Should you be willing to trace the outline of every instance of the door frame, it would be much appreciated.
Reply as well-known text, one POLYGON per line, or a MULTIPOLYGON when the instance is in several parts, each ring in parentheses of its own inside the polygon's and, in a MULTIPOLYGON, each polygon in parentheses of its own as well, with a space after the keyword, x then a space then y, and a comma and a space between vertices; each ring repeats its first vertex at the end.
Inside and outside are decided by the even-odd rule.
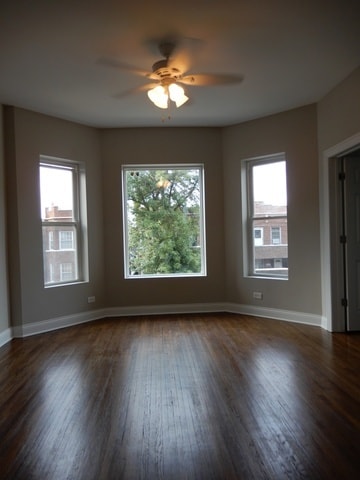
POLYGON ((343 265, 342 248, 339 240, 341 232, 341 220, 340 183, 338 180, 338 158, 352 151, 360 148, 360 132, 324 151, 320 160, 320 229, 321 261, 322 323, 322 327, 330 331, 345 331, 345 327, 344 308, 341 304, 341 299, 343 295, 343 265))

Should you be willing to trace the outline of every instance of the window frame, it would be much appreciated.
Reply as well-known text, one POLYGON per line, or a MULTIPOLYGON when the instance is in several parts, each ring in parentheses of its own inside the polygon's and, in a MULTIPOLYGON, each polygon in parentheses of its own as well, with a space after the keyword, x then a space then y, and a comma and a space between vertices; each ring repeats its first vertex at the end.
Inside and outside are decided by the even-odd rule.
POLYGON ((205 168, 203 163, 192 163, 190 164, 126 164, 121 166, 121 174, 122 192, 121 197, 122 203, 123 225, 123 252, 124 274, 124 279, 128 280, 143 279, 171 278, 192 277, 203 277, 207 276, 206 236, 205 215, 205 168), (200 205, 199 211, 200 215, 200 246, 195 248, 200 248, 201 254, 201 271, 194 273, 146 274, 132 275, 129 273, 130 269, 129 252, 129 229, 127 201, 128 201, 126 176, 126 172, 140 170, 184 170, 199 169, 200 205))
MULTIPOLYGON (((50 280, 46 282, 44 253, 51 250, 46 250, 44 243, 42 243, 43 261, 43 274, 44 288, 50 288, 73 284, 83 283, 88 281, 88 272, 87 237, 86 190, 85 168, 83 163, 71 160, 40 155, 39 168, 39 176, 41 167, 52 168, 62 170, 68 170, 72 172, 73 215, 71 220, 52 221, 43 219, 42 211, 40 215, 42 231, 52 225, 59 233, 57 249, 50 251, 59 252, 74 251, 75 259, 74 268, 75 276, 70 280, 61 280, 61 264, 65 262, 59 262, 59 280, 52 280, 54 277, 53 265, 49 266, 49 276, 50 280), (72 249, 61 249, 60 240, 60 232, 62 227, 66 229, 71 227, 72 237, 72 249)), ((41 184, 39 184, 39 196, 41 205, 41 184)), ((54 237, 51 245, 54 247, 54 237)))
MULTIPOLYGON (((289 276, 288 267, 284 267, 287 273, 275 273, 274 270, 268 273, 264 272, 257 272, 255 264, 255 248, 254 233, 255 229, 262 228, 254 223, 259 220, 280 219, 288 219, 288 213, 284 214, 267 214, 263 216, 255 215, 254 208, 255 202, 253 196, 253 166, 264 165, 279 162, 285 162, 285 169, 287 164, 285 152, 280 153, 242 160, 242 197, 243 237, 244 246, 243 253, 243 272, 245 277, 251 277, 281 280, 288 280, 289 276)), ((270 246, 274 246, 270 237, 270 246)), ((287 178, 285 178, 286 185, 287 190, 287 178)), ((281 226, 280 228, 280 237, 281 235, 281 226)), ((275 245, 282 245, 281 243, 275 245)), ((263 243, 264 246, 268 245, 263 243)))

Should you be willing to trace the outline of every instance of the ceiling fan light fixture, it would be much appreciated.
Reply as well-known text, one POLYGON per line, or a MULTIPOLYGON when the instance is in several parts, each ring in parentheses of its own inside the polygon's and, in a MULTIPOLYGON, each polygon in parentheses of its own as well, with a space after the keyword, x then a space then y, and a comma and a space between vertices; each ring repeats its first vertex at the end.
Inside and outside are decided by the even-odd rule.
POLYGON ((177 108, 178 108, 188 101, 190 99, 185 94, 183 88, 174 82, 163 85, 158 85, 152 89, 147 92, 149 99, 158 107, 164 109, 168 108, 169 99, 175 103, 177 108))
POLYGON ((186 96, 182 87, 175 83, 173 83, 169 85, 169 95, 171 100, 175 102, 177 108, 178 108, 188 101, 189 97, 186 96))
POLYGON ((159 85, 154 88, 148 91, 147 94, 149 98, 156 106, 160 108, 165 109, 168 107, 168 95, 165 88, 161 85, 159 85))

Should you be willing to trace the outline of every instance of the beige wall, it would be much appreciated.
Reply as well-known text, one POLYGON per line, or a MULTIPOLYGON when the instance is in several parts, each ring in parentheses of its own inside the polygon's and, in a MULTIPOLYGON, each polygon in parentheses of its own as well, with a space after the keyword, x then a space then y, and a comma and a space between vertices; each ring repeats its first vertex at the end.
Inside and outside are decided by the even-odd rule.
POLYGON ((223 196, 221 130, 214 128, 163 128, 105 130, 101 132, 101 153, 103 165, 104 215, 105 249, 106 253, 106 304, 110 307, 183 304, 196 303, 209 303, 223 301, 225 296, 225 281, 223 218, 223 196), (121 192, 121 165, 126 164, 145 164, 155 164, 170 163, 174 164, 189 163, 203 163, 205 167, 205 193, 207 253, 207 277, 191 278, 135 279, 124 280, 121 192))
POLYGON ((5 233, 6 229, 5 208, 5 199, 4 162, 3 126, 2 105, 0 105, 0 334, 8 329, 10 325, 8 302, 7 266, 6 245, 6 237, 5 233))
POLYGON ((327 95, 318 103, 318 129, 319 147, 320 155, 322 156, 323 151, 343 141, 360 132, 360 66, 354 72, 327 95))
POLYGON ((223 141, 224 147, 225 222, 227 266, 227 289, 228 301, 240 304, 252 305, 321 315, 319 211, 316 106, 312 105, 224 129, 223 141), (243 262, 241 204, 241 160, 272 154, 285 152, 287 161, 289 264, 289 280, 278 280, 247 278, 243 275, 243 262), (263 299, 259 301, 253 298, 253 291, 263 291, 263 299))
POLYGON ((101 167, 98 132, 94 129, 16 108, 6 107, 5 111, 6 131, 6 158, 8 169, 7 183, 9 188, 8 211, 10 221, 9 240, 9 264, 11 288, 12 324, 17 326, 81 312, 103 306, 103 288, 104 282, 103 261, 101 167), (76 285, 44 289, 43 284, 42 257, 42 242, 39 197, 39 158, 41 154, 84 162, 87 176, 87 209, 91 220, 88 225, 90 282, 76 285), (87 297, 96 295, 97 302, 91 305, 87 304, 87 297))

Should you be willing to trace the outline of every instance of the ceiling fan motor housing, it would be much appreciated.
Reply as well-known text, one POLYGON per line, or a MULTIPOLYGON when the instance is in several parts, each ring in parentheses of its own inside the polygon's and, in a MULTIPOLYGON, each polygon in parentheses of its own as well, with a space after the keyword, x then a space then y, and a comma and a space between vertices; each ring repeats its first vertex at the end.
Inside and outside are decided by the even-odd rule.
POLYGON ((175 48, 175 43, 171 41, 165 41, 159 44, 159 51, 165 58, 154 63, 152 67, 152 71, 155 76, 157 76, 162 83, 170 84, 176 81, 181 77, 181 73, 179 69, 175 67, 170 65, 170 58, 175 48))
POLYGON ((180 77, 180 70, 175 67, 169 65, 168 59, 164 59, 154 63, 152 67, 152 70, 155 75, 159 77, 160 80, 167 79, 165 78, 176 80, 180 77))

